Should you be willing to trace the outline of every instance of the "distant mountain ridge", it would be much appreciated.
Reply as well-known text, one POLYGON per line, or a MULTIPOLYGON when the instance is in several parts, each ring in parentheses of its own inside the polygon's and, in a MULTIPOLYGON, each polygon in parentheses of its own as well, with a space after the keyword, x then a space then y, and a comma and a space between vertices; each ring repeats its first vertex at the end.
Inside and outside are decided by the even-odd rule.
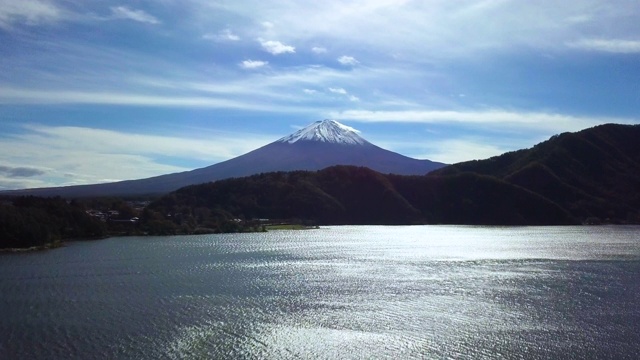
POLYGON ((7 191, 1 194, 10 195, 59 196, 66 197, 120 196, 168 193, 185 186, 236 177, 240 177, 272 171, 318 170, 335 165, 350 165, 367 167, 379 172, 406 175, 423 175, 431 171, 445 166, 445 164, 431 161, 414 159, 379 147, 367 141, 358 134, 357 130, 333 120, 325 120, 312 123, 308 126, 278 140, 238 157, 209 166, 185 172, 162 175, 145 179, 129 180, 112 183, 7 191))

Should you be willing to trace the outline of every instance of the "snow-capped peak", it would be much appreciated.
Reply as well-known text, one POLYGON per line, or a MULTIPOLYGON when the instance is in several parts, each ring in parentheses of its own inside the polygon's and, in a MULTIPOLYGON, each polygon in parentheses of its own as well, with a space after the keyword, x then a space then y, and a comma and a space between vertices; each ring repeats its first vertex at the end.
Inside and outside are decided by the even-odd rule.
POLYGON ((313 123, 299 130, 292 134, 278 140, 279 142, 294 143, 300 141, 315 141, 340 144, 355 145, 369 144, 367 141, 358 135, 359 131, 351 127, 342 124, 334 120, 321 120, 313 123))

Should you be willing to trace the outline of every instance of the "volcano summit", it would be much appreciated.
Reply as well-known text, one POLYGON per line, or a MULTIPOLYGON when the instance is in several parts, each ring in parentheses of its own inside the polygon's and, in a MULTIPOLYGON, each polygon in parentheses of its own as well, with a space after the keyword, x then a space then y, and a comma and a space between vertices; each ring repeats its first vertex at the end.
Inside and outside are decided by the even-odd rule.
POLYGON ((229 178, 247 176, 264 172, 306 170, 318 170, 335 165, 350 165, 366 167, 379 172, 406 175, 422 175, 446 165, 428 160, 414 159, 379 147, 362 138, 357 130, 333 120, 322 120, 312 124, 278 140, 243 155, 206 167, 184 172, 168 174, 144 179, 123 181, 110 183, 50 188, 28 189, 5 192, 6 195, 23 195, 77 197, 134 195, 166 193, 185 186, 229 178))
POLYGON ((280 142, 285 142, 291 144, 301 141, 311 141, 331 143, 347 145, 360 145, 371 144, 357 134, 360 132, 355 129, 342 124, 334 120, 324 120, 322 121, 318 121, 292 134, 277 140, 280 142))

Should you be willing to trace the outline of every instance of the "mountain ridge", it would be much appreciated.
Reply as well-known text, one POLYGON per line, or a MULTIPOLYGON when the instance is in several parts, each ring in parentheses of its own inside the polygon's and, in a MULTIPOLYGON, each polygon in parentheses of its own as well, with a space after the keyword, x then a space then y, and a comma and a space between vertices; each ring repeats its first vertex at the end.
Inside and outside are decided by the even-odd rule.
POLYGON ((183 172, 161 175, 148 178, 107 183, 5 191, 0 194, 18 196, 22 195, 76 197, 109 196, 124 196, 162 194, 170 192, 186 186, 229 178, 248 176, 264 172, 304 170, 316 170, 335 165, 345 165, 364 166, 383 173, 395 173, 403 175, 422 175, 446 165, 438 162, 415 159, 378 147, 359 136, 357 130, 329 119, 313 123, 308 126, 280 139, 237 157, 205 167, 183 172))
POLYGON ((555 135, 531 148, 510 152, 484 160, 477 160, 459 163, 432 172, 427 176, 453 175, 467 172, 494 177, 537 193, 556 202, 575 216, 586 221, 625 221, 636 222, 640 221, 640 183, 640 125, 604 124, 573 133, 564 133, 555 135))
POLYGON ((159 219, 165 214, 171 215, 164 218, 164 229, 172 228, 176 231, 181 228, 213 227, 215 223, 227 222, 233 219, 292 219, 296 222, 324 225, 356 224, 381 225, 422 224, 524 225, 565 225, 578 223, 571 215, 552 201, 523 188, 492 177, 467 173, 447 176, 408 176, 379 173, 367 168, 350 166, 333 166, 317 171, 275 172, 222 180, 217 182, 188 186, 164 196, 150 205, 147 211, 159 219))

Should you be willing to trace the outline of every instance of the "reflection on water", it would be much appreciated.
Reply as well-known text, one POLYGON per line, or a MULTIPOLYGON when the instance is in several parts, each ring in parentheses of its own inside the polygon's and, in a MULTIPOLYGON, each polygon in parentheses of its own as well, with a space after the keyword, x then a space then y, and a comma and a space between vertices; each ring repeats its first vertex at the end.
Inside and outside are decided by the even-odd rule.
POLYGON ((98 241, 73 243, 63 248, 45 252, 0 255, 0 358, 275 358, 529 358, 591 358, 640 359, 640 227, 485 227, 439 226, 392 227, 352 226, 303 231, 276 231, 267 233, 176 237, 116 238, 98 241))

